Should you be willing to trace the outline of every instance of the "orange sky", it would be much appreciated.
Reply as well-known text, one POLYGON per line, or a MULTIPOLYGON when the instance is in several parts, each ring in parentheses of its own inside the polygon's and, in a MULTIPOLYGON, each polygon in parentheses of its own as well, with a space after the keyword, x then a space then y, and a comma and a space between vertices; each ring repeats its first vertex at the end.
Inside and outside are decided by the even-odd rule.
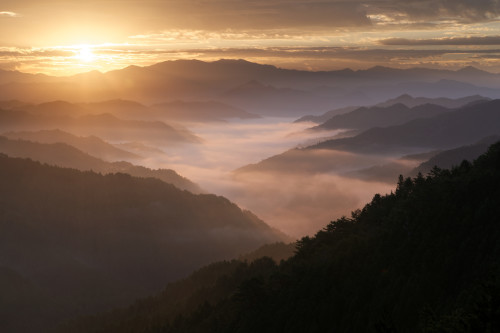
POLYGON ((332 0, 328 1, 294 0, 121 0, 79 1, 57 0, 3 0, 0 5, 0 68, 57 75, 67 75, 90 70, 106 71, 132 65, 147 65, 165 60, 184 58, 211 60, 222 58, 243 58, 251 61, 274 64, 281 67, 320 70, 350 67, 355 69, 381 65, 395 67, 412 67, 416 66, 456 68, 470 65, 500 73, 500 3, 496 0, 426 0, 422 1, 384 0, 332 0))

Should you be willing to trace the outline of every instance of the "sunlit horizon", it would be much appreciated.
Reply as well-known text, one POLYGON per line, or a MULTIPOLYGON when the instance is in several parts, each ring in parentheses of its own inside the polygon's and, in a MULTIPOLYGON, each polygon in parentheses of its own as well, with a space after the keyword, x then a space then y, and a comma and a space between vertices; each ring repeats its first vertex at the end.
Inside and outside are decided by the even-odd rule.
MULTIPOLYGON (((0 70, 15 71, 32 74, 41 74, 58 77, 64 77, 96 71, 103 73, 123 69, 130 66, 147 67, 161 62, 183 60, 197 60, 205 62, 213 62, 221 60, 243 60, 264 65, 271 65, 284 69, 310 71, 363 70, 379 66, 383 67, 401 69, 419 68, 440 69, 455 71, 468 67, 474 67, 492 73, 500 73, 500 67, 465 61, 458 59, 428 63, 411 61, 399 62, 353 62, 348 59, 341 59, 335 62, 327 60, 303 61, 299 58, 291 60, 286 57, 280 57, 272 56, 264 57, 241 54, 236 55, 226 54, 224 49, 214 54, 200 55, 200 50, 147 51, 150 55, 145 55, 143 51, 131 50, 122 50, 128 47, 138 47, 131 44, 108 44, 82 44, 31 49, 20 51, 24 54, 38 54, 39 60, 13 68, 0 66, 0 70)), ((284 52, 296 53, 300 52, 309 53, 316 52, 306 47, 288 48, 284 47, 284 52)), ((347 51, 355 58, 355 53, 364 53, 375 52, 379 50, 353 48, 347 51)), ((258 53, 273 52, 279 51, 279 48, 262 48, 254 50, 258 53)), ((402 50, 406 52, 412 51, 402 50)))
POLYGON ((222 59, 242 59, 262 64, 270 64, 282 68, 317 71, 321 70, 362 69, 378 66, 401 68, 421 67, 456 70, 470 65, 491 72, 500 72, 500 12, 494 3, 487 2, 469 3, 438 2, 431 6, 425 1, 408 3, 386 0, 377 2, 356 0, 348 3, 334 1, 326 2, 275 2, 267 3, 260 1, 232 2, 216 1, 204 2, 202 6, 192 1, 150 1, 146 4, 138 1, 128 1, 117 6, 115 2, 88 2, 76 3, 36 1, 32 0, 16 1, 9 0, 0 5, 0 69, 63 76, 95 70, 105 72, 133 65, 146 66, 169 60, 188 59, 211 61, 222 59), (81 52, 81 45, 86 45, 86 55, 81 52))

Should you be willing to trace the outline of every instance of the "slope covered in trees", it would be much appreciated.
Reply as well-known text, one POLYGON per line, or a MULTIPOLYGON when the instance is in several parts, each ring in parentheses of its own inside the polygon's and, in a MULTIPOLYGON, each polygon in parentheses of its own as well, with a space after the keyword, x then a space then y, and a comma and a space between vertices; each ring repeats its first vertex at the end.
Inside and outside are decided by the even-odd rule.
POLYGON ((451 170, 433 169, 430 175, 404 179, 400 177, 395 193, 382 196, 377 194, 363 209, 353 212, 350 218, 344 217, 330 223, 313 237, 305 237, 297 243, 296 255, 278 266, 269 259, 261 259, 250 264, 234 262, 208 266, 186 280, 168 286, 162 294, 136 303, 133 307, 71 323, 65 329, 71 328, 72 332, 436 332, 496 332, 500 330, 500 241, 500 223, 500 143, 496 143, 473 163, 465 162, 451 170), (204 284, 190 289, 176 289, 188 284, 193 285, 202 273, 204 284))
POLYGON ((284 236, 247 211, 243 211, 227 199, 213 195, 195 195, 153 178, 135 178, 125 174, 104 175, 44 165, 30 160, 10 158, 0 154, 0 271, 0 280, 8 282, 13 295, 0 298, 0 309, 9 308, 14 304, 8 299, 16 299, 22 311, 2 319, 0 327, 1 332, 42 332, 59 320, 81 314, 87 314, 108 309, 160 290, 166 282, 175 280, 201 266, 217 260, 233 258, 267 243, 283 240, 284 236), (26 321, 26 316, 34 319, 26 321))

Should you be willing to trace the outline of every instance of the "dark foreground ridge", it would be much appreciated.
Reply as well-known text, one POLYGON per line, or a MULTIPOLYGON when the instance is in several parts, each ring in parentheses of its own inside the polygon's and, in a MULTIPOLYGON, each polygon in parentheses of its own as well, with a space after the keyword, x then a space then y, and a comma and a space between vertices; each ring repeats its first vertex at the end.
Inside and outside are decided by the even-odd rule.
POLYGON ((82 315, 93 314, 129 304, 136 299, 161 291, 165 284, 185 276, 197 268, 213 262, 235 257, 265 244, 283 240, 283 235, 270 227, 250 212, 244 211, 225 198, 213 195, 196 195, 154 178, 137 178, 121 173, 104 175, 45 165, 27 159, 11 158, 0 153, 0 333, 45 332, 60 321, 82 315))
POLYGON ((267 257, 249 264, 235 261, 218 263, 204 268, 187 279, 168 286, 161 295, 137 302, 130 308, 73 322, 62 331, 70 332, 337 332, 500 332, 500 204, 500 143, 496 143, 473 163, 465 162, 451 170, 433 169, 427 177, 420 175, 412 179, 400 177, 395 193, 383 196, 377 194, 363 209, 353 212, 350 218, 344 217, 330 223, 313 237, 306 237, 298 242, 295 256, 277 265, 267 257))

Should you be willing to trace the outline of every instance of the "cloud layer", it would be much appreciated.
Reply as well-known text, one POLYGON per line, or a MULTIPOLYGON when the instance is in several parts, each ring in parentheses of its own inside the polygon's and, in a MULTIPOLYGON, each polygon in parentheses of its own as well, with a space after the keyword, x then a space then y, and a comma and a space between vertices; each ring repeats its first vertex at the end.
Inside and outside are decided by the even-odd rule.
POLYGON ((442 46, 447 45, 461 46, 466 45, 476 45, 480 46, 489 45, 500 45, 500 36, 476 36, 472 37, 449 37, 429 39, 417 39, 395 38, 384 39, 378 42, 382 45, 413 46, 423 46, 438 45, 442 46))
POLYGON ((0 68, 12 68, 49 73, 56 63, 60 68, 72 68, 73 72, 96 69, 105 71, 132 64, 147 65, 159 61, 182 58, 198 58, 208 60, 224 57, 240 57, 290 68, 313 69, 365 68, 376 65, 395 66, 437 66, 454 67, 473 65, 496 71, 500 70, 496 53, 488 48, 500 44, 500 0, 263 0, 171 0, 119 1, 113 0, 72 2, 60 0, 4 0, 0 9, 0 47, 18 48, 20 55, 4 55, 0 62, 0 68), (56 60, 49 58, 49 52, 40 56, 37 69, 34 52, 28 50, 75 46, 81 44, 93 45, 100 55, 93 64, 76 63, 55 53, 56 60), (470 50, 463 50, 468 46, 478 46, 475 56, 470 50), (113 44, 105 48, 96 46, 113 44))

